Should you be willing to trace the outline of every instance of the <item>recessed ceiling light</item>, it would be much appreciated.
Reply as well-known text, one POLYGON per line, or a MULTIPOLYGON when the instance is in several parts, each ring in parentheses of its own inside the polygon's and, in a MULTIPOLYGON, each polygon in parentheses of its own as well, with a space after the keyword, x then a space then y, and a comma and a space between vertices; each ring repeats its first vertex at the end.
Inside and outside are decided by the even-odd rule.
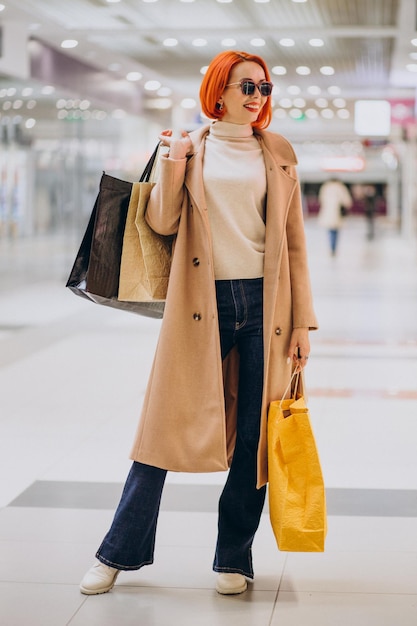
POLYGON ((105 0, 108 1, 106 2, 110 4, 113 3, 118 3, 122 0, 105 0))
POLYGON ((203 75, 207 72, 208 66, 202 66, 200 69, 200 73, 203 75))
POLYGON ((321 92, 321 88, 318 86, 314 85, 307 87, 307 90, 310 94, 315 95, 319 95, 321 92))
POLYGON ((324 75, 333 75, 335 72, 334 68, 331 66, 324 66, 320 68, 320 72, 324 75))
POLYGON ((207 45, 207 40, 203 38, 197 38, 192 41, 192 45, 196 47, 203 47, 207 45))
POLYGON ((336 98, 333 100, 333 104, 336 108, 340 108, 341 109, 346 107, 346 100, 343 98, 336 98))
POLYGON ((295 41, 293 39, 289 38, 283 38, 279 40, 279 44, 282 46, 287 47, 291 47, 295 45, 295 41))
POLYGON ((0 12, 4 10, 6 8, 4 4, 0 4, 0 12))
POLYGON ((329 86, 327 90, 331 95, 339 95, 341 92, 342 91, 340 87, 335 85, 331 86, 329 86))
POLYGON ((155 91, 161 88, 161 83, 157 80, 149 80, 145 83, 144 87, 146 90, 151 91, 155 91))
POLYGON ((268 3, 271 1, 269 0, 254 0, 255 3, 268 3))
POLYGON ((131 71, 126 75, 126 79, 130 81, 137 81, 141 79, 142 78, 142 74, 139 72, 135 71, 131 71))
POLYGON ((287 69, 283 66, 273 66, 271 70, 273 74, 278 75, 284 75, 287 73, 287 69))
POLYGON ((326 108, 321 111, 321 116, 326 119, 332 119, 334 116, 334 111, 328 108, 326 108))
POLYGON ((318 116, 319 115, 317 110, 312 108, 310 108, 305 111, 305 113, 306 117, 310 119, 316 119, 318 116))
POLYGON ((61 47, 65 49, 69 49, 77 47, 79 42, 77 40, 73 39, 66 39, 68 40, 63 40, 61 43, 61 47))
POLYGON ((29 129, 33 128, 36 124, 36 120, 33 118, 28 118, 25 122, 25 126, 28 130, 29 129))
POLYGON ((407 64, 406 67, 407 70, 414 73, 417 72, 417 64, 407 64))
POLYGON ((341 119, 348 119, 350 116, 350 114, 348 110, 346 109, 341 109, 337 111, 337 116, 341 119))
POLYGON ((309 44, 313 47, 320 47, 324 46, 324 41, 320 38, 313 38, 309 40, 309 44))
POLYGON ((50 95, 54 93, 55 91, 55 87, 51 85, 46 85, 42 87, 41 92, 42 94, 46 95, 50 95))
POLYGON ((411 40, 411 44, 414 46, 417 46, 417 38, 415 38, 411 40))
POLYGON ((296 69, 296 73, 298 73, 300 75, 308 75, 311 73, 311 69, 307 66, 298 66, 296 69))
POLYGON ((174 47, 178 45, 178 40, 175 38, 167 38, 163 41, 163 45, 167 47, 174 47))
POLYGON ((253 38, 250 42, 251 45, 255 47, 260 47, 265 46, 266 43, 264 39, 262 38, 253 38))
POLYGON ((217 0, 218 3, 229 3, 233 2, 233 0, 217 0))
POLYGON ((228 47, 235 46, 237 42, 236 41, 235 39, 231 38, 226 38, 221 41, 221 45, 225 47, 228 47))
POLYGON ((323 98, 318 98, 315 102, 316 106, 320 107, 321 108, 325 108, 328 106, 328 102, 327 99, 323 98))

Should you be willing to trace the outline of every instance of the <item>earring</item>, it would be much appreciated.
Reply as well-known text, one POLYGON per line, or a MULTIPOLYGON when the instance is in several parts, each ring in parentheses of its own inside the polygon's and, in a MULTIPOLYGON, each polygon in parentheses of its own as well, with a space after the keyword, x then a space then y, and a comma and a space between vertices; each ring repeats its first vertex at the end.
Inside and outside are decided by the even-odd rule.
POLYGON ((217 105, 216 106, 217 110, 221 111, 223 108, 223 103, 219 102, 215 104, 217 105))

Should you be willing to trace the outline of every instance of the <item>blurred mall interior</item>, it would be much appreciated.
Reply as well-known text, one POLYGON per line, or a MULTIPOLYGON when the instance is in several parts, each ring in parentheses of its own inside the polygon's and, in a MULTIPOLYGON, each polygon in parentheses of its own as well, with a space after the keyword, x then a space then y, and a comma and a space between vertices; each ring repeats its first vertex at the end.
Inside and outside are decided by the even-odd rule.
POLYGON ((2 0, 0 6, 0 475, 0 623, 9 626, 188 626, 267 626, 415 626, 417 622, 417 249, 417 2, 413 0, 71 0, 2 0), (288 137, 297 152, 314 298, 321 329, 311 337, 312 349, 306 377, 312 421, 319 446, 327 490, 329 527, 325 554, 282 553, 276 548, 266 508, 254 545, 255 580, 242 596, 224 597, 216 595, 211 567, 216 535, 217 502, 225 474, 169 474, 159 522, 155 566, 122 575, 111 593, 95 597, 81 596, 78 584, 110 522, 131 462, 128 458, 161 322, 86 303, 64 287, 93 206, 102 172, 130 181, 137 181, 162 129, 191 130, 205 122, 198 100, 199 84, 210 60, 223 49, 243 50, 261 55, 269 66, 273 84, 273 120, 269 129, 288 137), (333 176, 347 184, 354 202, 341 230, 338 254, 330 256, 327 235, 317 220, 320 185, 333 176), (372 220, 366 212, 366 198, 373 192, 372 220))

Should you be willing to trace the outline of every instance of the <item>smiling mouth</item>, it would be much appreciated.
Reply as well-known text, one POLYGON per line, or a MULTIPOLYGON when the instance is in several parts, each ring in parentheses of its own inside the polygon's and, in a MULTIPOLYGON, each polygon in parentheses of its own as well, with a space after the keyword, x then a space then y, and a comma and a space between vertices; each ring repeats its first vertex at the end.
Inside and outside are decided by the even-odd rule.
POLYGON ((260 107, 259 104, 251 103, 249 103, 243 106, 249 110, 254 111, 259 111, 260 107))

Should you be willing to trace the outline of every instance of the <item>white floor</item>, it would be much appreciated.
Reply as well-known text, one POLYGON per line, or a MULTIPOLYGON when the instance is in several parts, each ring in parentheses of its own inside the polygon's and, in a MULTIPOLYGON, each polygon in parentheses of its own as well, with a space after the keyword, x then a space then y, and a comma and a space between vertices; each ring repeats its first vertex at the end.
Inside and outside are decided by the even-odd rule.
MULTIPOLYGON (((148 375, 160 322, 86 303, 63 288, 78 243, 51 238, 10 242, 0 239, 0 559, 0 624, 6 626, 223 626, 417 626, 417 240, 401 238, 394 228, 380 220, 375 241, 365 239, 365 225, 360 219, 348 218, 336 258, 329 256, 326 236, 312 219, 306 223, 316 308, 322 329, 312 335, 312 352, 306 376, 311 414, 329 494, 329 529, 325 554, 286 554, 277 550, 266 512, 254 544, 255 581, 242 596, 221 597, 213 589, 215 575, 211 570, 216 532, 216 507, 199 508, 190 496, 188 506, 165 505, 160 513, 155 564, 136 572, 121 574, 113 591, 102 596, 82 596, 77 586, 111 520, 114 508, 105 503, 106 483, 120 489, 130 465, 128 455, 148 375), (88 487, 94 494, 81 504, 65 495, 74 483, 81 496, 88 487), (39 489, 51 487, 58 499, 41 498, 39 489)), ((225 475, 169 475, 167 490, 184 493, 221 488, 225 475)))

